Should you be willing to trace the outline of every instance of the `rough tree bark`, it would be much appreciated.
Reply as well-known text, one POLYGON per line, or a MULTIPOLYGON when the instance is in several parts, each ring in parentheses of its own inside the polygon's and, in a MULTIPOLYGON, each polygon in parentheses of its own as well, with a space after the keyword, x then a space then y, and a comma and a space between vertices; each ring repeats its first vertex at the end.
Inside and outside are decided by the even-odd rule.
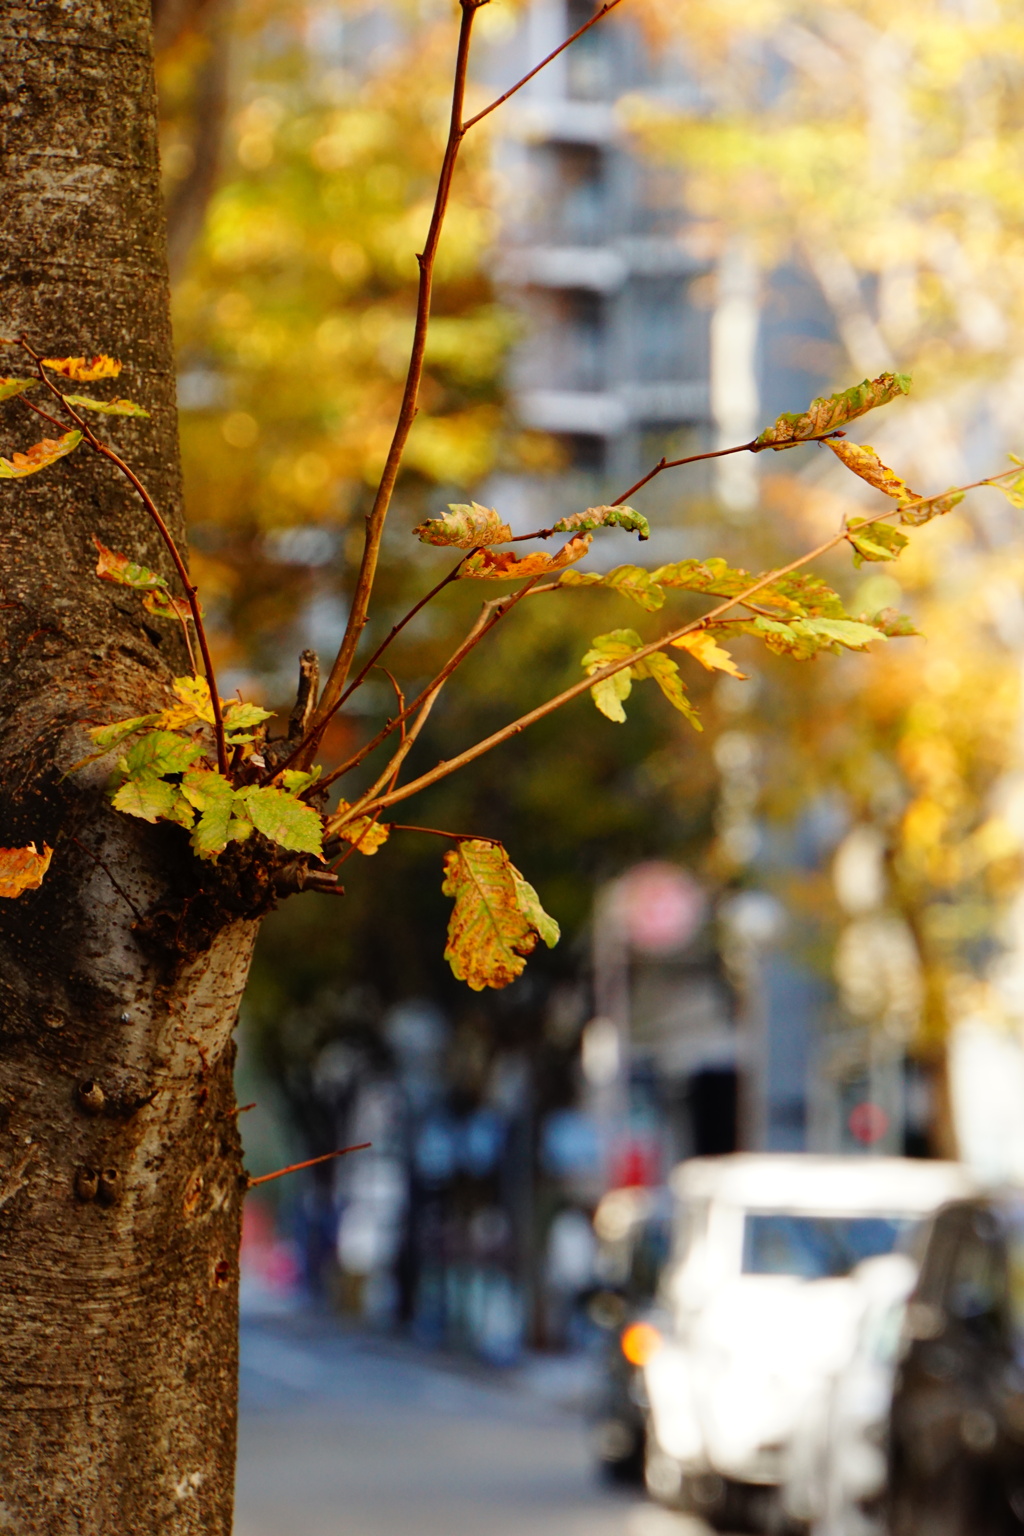
MULTIPOLYGON (((95 580, 92 535, 173 577, 169 561, 128 486, 85 448, 47 473, 1 486, 0 523, 0 845, 51 844, 55 858, 41 889, 0 904, 0 1530, 10 1536, 230 1533, 235 1431, 238 1232, 244 1182, 234 1110, 231 1036, 259 915, 272 881, 258 859, 219 874, 216 890, 173 826, 150 826, 107 809, 99 769, 61 776, 90 749, 84 726, 160 708, 169 702, 168 679, 189 669, 177 635, 145 626, 136 594, 95 580)), ((0 0, 0 154, 4 212, 0 227, 0 335, 24 334, 48 355, 108 353, 124 359, 123 390, 153 411, 152 422, 119 424, 112 434, 151 490, 178 539, 183 539, 163 218, 159 197, 149 0, 0 0)), ((6 405, 0 427, 5 452, 55 433, 27 411, 6 405)), ((25 372, 9 351, 0 370, 25 372)))

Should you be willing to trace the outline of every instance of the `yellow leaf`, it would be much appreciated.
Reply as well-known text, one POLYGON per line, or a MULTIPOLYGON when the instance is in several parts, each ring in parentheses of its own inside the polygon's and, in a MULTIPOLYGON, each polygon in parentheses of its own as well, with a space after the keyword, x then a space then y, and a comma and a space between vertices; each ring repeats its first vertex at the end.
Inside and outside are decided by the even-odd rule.
POLYGON ((861 445, 844 440, 827 439, 827 446, 850 470, 875 488, 898 501, 918 500, 918 494, 909 488, 895 472, 883 464, 873 447, 869 445, 861 445))
POLYGON ((758 452, 770 447, 777 451, 841 428, 847 423, 909 391, 912 379, 906 374, 888 372, 828 397, 819 397, 813 400, 805 412, 785 413, 779 416, 773 426, 764 430, 756 440, 754 451, 758 452))
POLYGON ((581 559, 587 552, 592 541, 590 533, 573 538, 553 556, 540 552, 518 558, 510 552, 495 552, 485 549, 470 557, 460 571, 460 577, 490 580, 508 580, 533 577, 560 571, 581 559))
POLYGON ((102 379, 118 377, 123 365, 117 360, 105 355, 98 355, 89 359, 82 357, 56 358, 46 358, 42 360, 44 366, 75 382, 90 382, 102 379))
MULTIPOLYGON (((336 831, 339 836, 364 855, 372 857, 387 840, 391 830, 390 825, 381 823, 369 816, 362 816, 337 828, 332 818, 331 832, 336 831)), ((340 816, 350 807, 348 802, 340 801, 336 815, 340 816)))
POLYGON ((15 848, 0 848, 0 898, 15 898, 25 891, 39 888, 52 858, 52 849, 44 844, 42 853, 37 852, 35 844, 31 842, 27 847, 15 848))
POLYGON ((0 478, 23 478, 45 468, 73 451, 81 441, 82 431, 76 430, 65 434, 60 439, 44 439, 24 452, 15 451, 10 460, 0 457, 0 478))
POLYGON ((672 647, 690 652, 708 671, 720 671, 742 680, 746 680, 747 676, 738 669, 730 653, 718 645, 709 631, 701 630, 681 637, 671 642, 672 647))
POLYGON ((471 989, 480 991, 487 987, 499 989, 508 985, 525 970, 525 957, 533 951, 540 937, 550 946, 558 939, 558 927, 540 906, 536 893, 511 863, 502 845, 473 839, 460 842, 457 848, 445 854, 443 893, 456 899, 448 929, 448 939, 445 956, 456 978, 465 981, 471 989))

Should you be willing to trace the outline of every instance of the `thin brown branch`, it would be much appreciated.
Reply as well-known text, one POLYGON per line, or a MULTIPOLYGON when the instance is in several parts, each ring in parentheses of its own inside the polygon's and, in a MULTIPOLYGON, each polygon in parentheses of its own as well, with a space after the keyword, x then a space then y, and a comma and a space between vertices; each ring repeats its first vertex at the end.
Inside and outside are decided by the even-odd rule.
POLYGON ((424 250, 417 257, 420 275, 412 349, 397 423, 371 511, 367 516, 363 552, 344 638, 323 691, 303 756, 308 759, 327 720, 340 704, 357 646, 366 623, 384 527, 408 438, 415 418, 424 362, 431 307, 434 267, 450 195, 456 162, 465 131, 462 120, 473 20, 478 6, 471 0, 460 0, 462 13, 453 85, 449 131, 424 250))
MULTIPOLYGON (((469 653, 498 622, 531 590, 533 582, 527 582, 512 595, 483 604, 481 613, 463 641, 438 674, 400 714, 387 722, 385 726, 351 758, 318 782, 318 788, 325 787, 353 770, 412 715, 425 706, 428 714, 440 689, 469 653)), ((403 740, 403 760, 427 718, 423 714, 403 740)), ((390 775, 394 764, 393 758, 374 787, 374 794, 390 775)))
POLYGON ((19 340, 21 346, 34 361, 39 377, 79 428, 92 449, 113 464, 135 489, 170 554, 183 588, 195 626, 210 693, 219 770, 225 776, 229 776, 229 767, 219 692, 197 594, 197 588, 192 584, 188 570, 167 525, 141 480, 121 457, 97 437, 89 425, 70 404, 45 371, 41 355, 36 353, 23 335, 19 340))
POLYGON ((486 107, 464 123, 462 131, 466 132, 500 107, 527 84, 579 38, 599 22, 620 4, 622 0, 608 0, 608 2, 574 33, 545 57, 542 61, 486 107))
POLYGON ((253 1178, 249 1177, 246 1182, 246 1188, 250 1189, 256 1186, 276 1179, 285 1175, 317 1165, 349 1153, 370 1148, 373 1144, 368 1142, 350 1146, 284 1167, 268 1174, 253 1178))
POLYGON ((476 833, 458 833, 419 825, 391 823, 391 831, 404 831, 427 834, 458 842, 465 841, 476 841, 497 844, 499 840, 486 837, 476 833))

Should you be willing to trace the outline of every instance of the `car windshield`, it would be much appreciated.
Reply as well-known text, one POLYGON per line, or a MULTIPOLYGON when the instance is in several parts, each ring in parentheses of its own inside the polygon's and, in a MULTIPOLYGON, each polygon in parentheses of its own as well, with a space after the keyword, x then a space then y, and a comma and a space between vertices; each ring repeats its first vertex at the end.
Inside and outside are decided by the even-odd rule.
POLYGON ((744 1223, 743 1274, 785 1275, 809 1279, 833 1278, 847 1275, 862 1260, 891 1252, 912 1223, 906 1217, 813 1215, 779 1212, 747 1214, 744 1223))

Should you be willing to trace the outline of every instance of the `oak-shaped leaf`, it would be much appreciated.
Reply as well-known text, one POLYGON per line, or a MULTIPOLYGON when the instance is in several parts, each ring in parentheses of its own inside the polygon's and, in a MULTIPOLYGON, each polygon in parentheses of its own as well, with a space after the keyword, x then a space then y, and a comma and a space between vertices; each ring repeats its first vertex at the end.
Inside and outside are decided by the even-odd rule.
POLYGON ((272 785, 262 786, 249 786, 236 791, 236 798, 257 831, 280 846, 293 851, 322 855, 322 819, 315 810, 287 791, 272 785))
POLYGON ((82 432, 76 429, 63 435, 57 439, 44 439, 24 452, 14 452, 10 460, 0 457, 0 478, 23 478, 38 472, 74 451, 82 439, 82 432))
MULTIPOLYGON (((383 824, 369 815, 336 825, 337 816, 332 819, 332 829, 344 840, 361 853, 367 856, 373 856, 388 839, 391 829, 390 824, 383 824)), ((348 802, 339 801, 337 815, 342 815, 349 807, 348 802)))
POLYGON ((142 407, 124 398, 116 398, 110 401, 106 401, 83 395, 73 394, 64 396, 65 403, 77 409, 84 409, 111 416, 130 417, 149 419, 150 413, 142 407))
POLYGON ((777 451, 842 428, 849 422, 909 391, 912 379, 906 374, 886 372, 872 380, 868 380, 833 395, 814 399, 806 411, 781 414, 772 426, 763 430, 756 440, 753 451, 758 452, 770 448, 777 451))
POLYGON ((0 377, 0 402, 17 396, 34 387, 39 381, 33 378, 0 377))
POLYGON ((34 842, 24 847, 12 848, 0 848, 0 898, 14 899, 25 891, 36 889, 40 886, 50 864, 53 850, 44 843, 42 853, 38 852, 34 842))
POLYGON ((900 522, 908 526, 920 526, 939 516, 946 515, 964 500, 964 491, 952 486, 947 492, 902 506, 899 516, 900 522))
POLYGON ((92 539, 99 553, 95 573, 99 578, 117 584, 131 587, 136 590, 149 591, 166 588, 168 584, 166 578, 135 562, 125 555, 107 548, 94 534, 92 539))
POLYGON ((101 354, 88 359, 84 357, 50 358, 42 359, 43 365, 71 381, 82 383, 117 377, 122 370, 121 362, 111 357, 101 354))
POLYGON ((849 520, 845 534, 855 551, 854 564, 859 567, 865 562, 882 562, 895 560, 909 543, 907 536, 891 525, 882 521, 870 521, 858 518, 849 520))
POLYGON ((689 652, 708 671, 719 671, 745 681, 748 676, 740 671, 730 653, 718 644, 710 630, 697 630, 672 641, 672 647, 689 652))
POLYGON ((553 524, 553 532, 570 533, 590 531, 602 527, 616 526, 626 531, 636 532, 641 542, 650 538, 649 521, 639 512, 628 506, 618 504, 592 507, 561 519, 553 524))
POLYGON ((467 549, 480 548, 507 542, 512 538, 511 529, 495 509, 485 507, 475 502, 467 504, 449 504, 448 512, 437 518, 425 520, 412 531, 420 540, 429 544, 467 549))
POLYGON ((502 845, 474 839, 463 841, 445 855, 442 892, 456 902, 449 923, 445 956, 455 976, 476 991, 504 988, 525 970, 525 959, 541 939, 550 946, 558 941, 558 925, 543 911, 535 891, 512 864, 502 845))
POLYGON ((883 463, 873 447, 838 439, 827 439, 826 445, 853 473, 884 494, 898 501, 917 500, 918 496, 896 473, 883 463))
POLYGON ((636 565, 622 565, 604 573, 567 570, 559 578, 559 585, 576 587, 597 586, 613 590, 629 598, 646 611, 656 611, 664 605, 665 592, 648 571, 636 565))
POLYGON ((592 541, 591 534, 584 534, 573 538, 552 556, 544 552, 533 553, 518 558, 511 552, 497 552, 484 548, 466 560, 459 573, 462 578, 493 580, 510 580, 536 577, 560 571, 584 557, 592 541))

